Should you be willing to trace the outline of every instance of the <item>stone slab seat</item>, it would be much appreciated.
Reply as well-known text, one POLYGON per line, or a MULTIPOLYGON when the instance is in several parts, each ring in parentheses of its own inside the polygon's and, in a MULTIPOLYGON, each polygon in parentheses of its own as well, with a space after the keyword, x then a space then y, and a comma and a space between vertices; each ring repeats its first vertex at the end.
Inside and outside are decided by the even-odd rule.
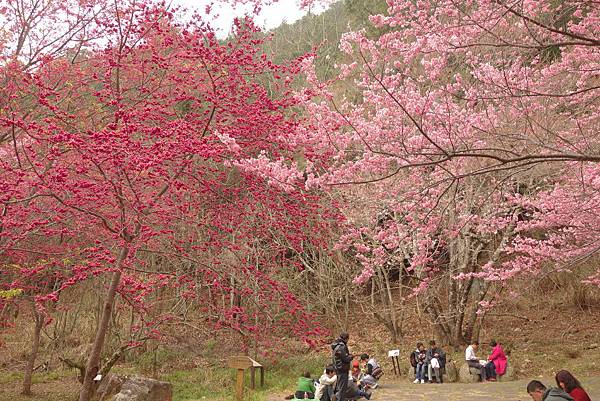
POLYGON ((459 371, 459 381, 466 383, 474 383, 480 381, 481 369, 470 367, 465 361, 461 367, 459 371))
MULTIPOLYGON (((465 363, 461 367, 459 373, 459 382, 472 383, 480 381, 481 369, 470 367, 465 363)), ((511 381, 515 380, 515 373, 514 369, 510 363, 507 363, 507 367, 504 375, 500 376, 497 376, 497 381, 504 382, 511 381)))

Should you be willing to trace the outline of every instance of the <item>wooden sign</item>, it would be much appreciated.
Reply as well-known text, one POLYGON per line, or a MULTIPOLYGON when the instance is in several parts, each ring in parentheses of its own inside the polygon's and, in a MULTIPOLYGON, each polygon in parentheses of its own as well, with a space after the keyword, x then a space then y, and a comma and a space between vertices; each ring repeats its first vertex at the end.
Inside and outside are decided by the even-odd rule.
POLYGON ((244 370, 249 368, 253 366, 253 360, 246 356, 234 356, 228 360, 228 367, 234 369, 239 369, 244 370))
POLYGON ((228 366, 233 369, 237 370, 236 378, 235 397, 235 401, 243 401, 244 374, 245 369, 253 367, 253 360, 246 356, 234 356, 228 360, 228 366))

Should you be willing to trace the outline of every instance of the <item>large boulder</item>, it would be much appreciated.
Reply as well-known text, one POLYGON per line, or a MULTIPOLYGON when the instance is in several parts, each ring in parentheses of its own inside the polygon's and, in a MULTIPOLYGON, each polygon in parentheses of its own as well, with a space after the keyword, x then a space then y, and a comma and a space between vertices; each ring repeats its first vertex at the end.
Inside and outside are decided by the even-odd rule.
POLYGON ((449 383, 457 382, 459 378, 459 374, 458 370, 454 361, 451 360, 446 362, 445 369, 445 373, 443 377, 443 378, 445 382, 451 382, 449 383))
POLYGON ((134 377, 124 383, 120 392, 113 397, 113 401, 172 401, 172 386, 170 383, 146 378, 134 377))
POLYGON ((102 401, 172 401, 172 384, 144 377, 133 377, 110 375, 103 379, 96 392, 96 400, 102 401))
POLYGON ((124 376, 110 374, 105 377, 101 381, 98 387, 95 392, 94 401, 108 401, 112 399, 112 397, 120 391, 123 385, 128 379, 128 377, 124 376))
POLYGON ((469 367, 468 363, 463 363, 459 371, 459 378, 460 382, 467 383, 471 383, 478 382, 480 379, 481 370, 477 368, 469 367))
POLYGON ((515 371, 513 367, 510 363, 511 362, 507 362, 507 366, 504 375, 500 376, 497 377, 497 380, 501 382, 511 381, 515 380, 515 371))

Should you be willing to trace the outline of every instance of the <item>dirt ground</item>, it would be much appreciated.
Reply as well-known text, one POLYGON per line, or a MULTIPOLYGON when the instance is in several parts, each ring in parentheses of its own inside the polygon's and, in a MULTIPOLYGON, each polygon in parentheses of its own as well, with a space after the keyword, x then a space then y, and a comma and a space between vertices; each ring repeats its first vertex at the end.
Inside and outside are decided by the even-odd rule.
MULTIPOLYGON (((531 401, 530 397, 525 391, 528 380, 519 380, 510 382, 480 383, 467 384, 461 383, 435 384, 411 384, 404 379, 400 381, 383 382, 382 387, 374 392, 372 400, 392 401, 531 401)), ((600 399, 600 377, 581 378, 581 382, 592 400, 600 399)), ((553 379, 549 378, 534 378, 543 382, 547 387, 554 384, 553 379)))

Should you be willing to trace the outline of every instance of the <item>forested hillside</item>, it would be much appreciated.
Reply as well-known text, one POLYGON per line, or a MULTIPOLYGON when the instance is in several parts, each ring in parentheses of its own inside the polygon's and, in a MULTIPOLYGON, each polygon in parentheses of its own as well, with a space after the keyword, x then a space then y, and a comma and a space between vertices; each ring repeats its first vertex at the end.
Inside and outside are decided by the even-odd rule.
POLYGON ((0 147, 0 386, 13 388, 5 399, 47 392, 47 400, 92 399, 97 386, 93 379, 113 373, 143 374, 173 382, 177 400, 229 397, 232 377, 225 360, 242 353, 264 362, 272 376, 271 386, 250 396, 262 399, 270 392, 289 391, 303 367, 320 373, 330 354, 329 343, 341 331, 350 331, 352 348, 385 359, 388 350, 413 351, 415 342, 435 339, 459 362, 467 343, 497 339, 505 345, 518 376, 549 374, 566 367, 578 373, 598 373, 600 292, 599 238, 600 174, 600 7, 592 2, 429 2, 366 0, 338 0, 322 13, 262 33, 249 18, 239 21, 228 39, 218 39, 200 12, 187 20, 159 1, 0 1, 1 30, 0 147))

